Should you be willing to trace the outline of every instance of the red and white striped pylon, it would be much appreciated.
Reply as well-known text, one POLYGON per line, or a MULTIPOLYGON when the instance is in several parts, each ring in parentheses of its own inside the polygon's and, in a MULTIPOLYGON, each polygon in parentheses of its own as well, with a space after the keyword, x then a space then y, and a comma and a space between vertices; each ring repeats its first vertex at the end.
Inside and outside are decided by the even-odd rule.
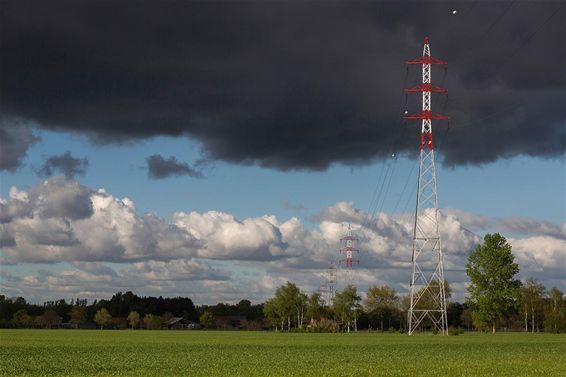
POLYGON ((447 335, 447 320, 445 286, 443 264, 442 248, 439 230, 439 217, 437 187, 434 156, 434 147, 432 133, 432 120, 448 120, 445 115, 431 112, 431 93, 447 93, 445 88, 431 84, 431 65, 447 65, 445 61, 431 57, 428 37, 425 37, 422 56, 406 63, 410 65, 422 65, 422 84, 404 90, 408 92, 422 92, 422 108, 419 113, 403 116, 409 120, 421 120, 422 124, 420 142, 419 172, 413 239, 412 262, 412 274, 410 284, 410 307, 408 313, 408 330, 409 336, 421 325, 429 325, 438 329, 443 335, 447 335))

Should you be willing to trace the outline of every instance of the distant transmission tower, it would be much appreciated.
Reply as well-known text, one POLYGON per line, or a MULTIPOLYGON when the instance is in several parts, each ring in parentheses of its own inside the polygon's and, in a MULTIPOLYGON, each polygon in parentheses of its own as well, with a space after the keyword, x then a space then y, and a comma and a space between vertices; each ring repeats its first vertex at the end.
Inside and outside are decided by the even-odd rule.
POLYGON ((321 287, 320 292, 324 301, 328 306, 332 306, 335 293, 336 279, 336 268, 333 262, 329 267, 324 276, 325 280, 324 284, 321 287))
POLYGON ((346 284, 352 284, 352 269, 354 262, 359 264, 359 260, 353 256, 360 251, 356 248, 358 241, 353 232, 350 224, 348 224, 347 234, 340 239, 341 245, 340 249, 340 253, 345 257, 339 260, 339 264, 344 267, 346 272, 346 276, 345 280, 346 284))
POLYGON ((412 275, 410 283, 410 306, 408 314, 408 332, 410 336, 424 321, 429 320, 443 335, 447 334, 447 320, 442 251, 439 229, 439 215, 432 132, 432 120, 448 120, 445 115, 431 112, 431 92, 446 93, 447 89, 437 86, 431 85, 431 64, 446 65, 445 61, 431 57, 428 37, 425 37, 422 56, 414 60, 408 61, 407 65, 422 65, 422 84, 404 90, 408 92, 422 92, 422 108, 421 112, 403 117, 409 120, 422 120, 420 144, 419 175, 417 186, 417 194, 413 240, 412 261, 412 275))

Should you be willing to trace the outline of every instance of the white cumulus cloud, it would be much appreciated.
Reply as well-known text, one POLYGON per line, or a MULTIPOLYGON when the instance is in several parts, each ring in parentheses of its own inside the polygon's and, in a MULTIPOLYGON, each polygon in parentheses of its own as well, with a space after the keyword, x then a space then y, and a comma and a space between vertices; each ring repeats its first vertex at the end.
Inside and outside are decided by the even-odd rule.
MULTIPOLYGON (((7 198, 0 198, 0 261, 9 269, 12 264, 38 265, 42 268, 35 273, 23 274, 10 270, 2 271, 2 291, 9 294, 63 297, 82 295, 89 297, 107 296, 117 291, 134 290, 147 294, 190 295, 204 302, 250 298, 261 301, 272 294, 274 289, 288 280, 296 282, 305 290, 315 291, 323 281, 324 271, 333 263, 340 267, 340 239, 350 224, 359 240, 357 258, 361 262, 354 266, 353 282, 363 289, 375 284, 389 284, 400 291, 405 289, 410 276, 413 224, 412 215, 379 213, 372 217, 349 202, 338 202, 310 218, 317 221, 308 226, 295 216, 282 222, 272 215, 239 219, 231 214, 211 210, 203 213, 178 211, 168 219, 152 214, 139 214, 132 199, 115 197, 104 189, 91 189, 65 177, 53 177, 26 191, 12 188, 7 198), (50 268, 44 264, 68 264, 71 269, 50 268)), ((511 233, 509 240, 521 269, 521 278, 534 277, 549 287, 553 284, 565 289, 566 249, 565 225, 518 217, 496 219, 452 209, 442 210, 439 219, 447 280, 453 283, 455 297, 463 298, 467 281, 465 270, 468 255, 482 240, 481 233, 495 229, 511 233)), ((340 271, 339 279, 343 285, 345 278, 340 271)))

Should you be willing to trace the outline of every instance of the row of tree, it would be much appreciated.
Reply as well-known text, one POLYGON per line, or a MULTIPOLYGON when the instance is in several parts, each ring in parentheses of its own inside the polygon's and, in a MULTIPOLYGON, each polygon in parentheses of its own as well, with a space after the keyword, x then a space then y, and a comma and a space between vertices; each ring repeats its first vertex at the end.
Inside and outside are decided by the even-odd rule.
MULTIPOLYGON (((404 331, 410 302, 409 295, 399 296, 395 290, 387 285, 370 287, 362 300, 355 287, 351 285, 336 294, 331 306, 327 306, 319 293, 305 294, 295 284, 288 282, 276 290, 276 295, 265 303, 264 312, 266 318, 275 330, 283 330, 287 331, 299 329, 334 332, 341 331, 349 332, 353 329, 373 329, 383 331, 404 331)), ((517 305, 510 309, 506 315, 498 314, 495 326, 515 331, 520 330, 536 332, 543 331, 557 333, 566 331, 566 303, 563 292, 554 287, 547 293, 542 285, 532 279, 528 279, 526 283, 519 288, 517 305)), ((448 301, 447 307, 448 327, 470 330, 493 330, 494 323, 484 319, 482 312, 474 311, 468 302, 462 303, 448 301)), ((434 330, 432 323, 424 321, 421 330, 434 330)), ((450 286, 445 282, 448 298, 450 295, 450 286)), ((419 302, 426 306, 426 299, 419 302)))
MULTIPOLYGON (((96 325, 104 327, 121 328, 128 327, 159 328, 173 317, 180 317, 189 322, 199 322, 204 313, 208 313, 204 318, 213 318, 227 316, 240 316, 251 322, 256 321, 260 323, 263 319, 263 304, 254 305, 248 300, 242 300, 236 304, 219 303, 215 305, 206 305, 195 307, 191 299, 186 297, 165 298, 161 297, 140 297, 131 292, 122 293, 118 292, 109 300, 95 300, 89 304, 86 299, 81 298, 73 299, 69 302, 65 300, 47 301, 41 305, 29 303, 23 297, 11 298, 0 295, 0 327, 33 327, 37 328, 76 327, 88 328, 96 325)), ((205 321, 210 326, 213 322, 205 321)))
MULTIPOLYGON (((354 286, 347 286, 343 291, 337 292, 332 306, 326 306, 319 292, 308 295, 300 290, 295 284, 289 282, 276 290, 275 296, 263 305, 253 305, 246 299, 235 305, 221 304, 210 306, 203 306, 196 309, 199 314, 198 322, 205 327, 212 327, 216 317, 229 316, 241 316, 254 325, 250 328, 264 328, 272 326, 278 330, 307 329, 313 331, 335 332, 362 329, 373 329, 383 331, 404 330, 409 301, 409 296, 399 296, 395 290, 386 285, 369 287, 363 301, 354 286)), ((67 323, 54 309, 46 309, 42 314, 35 316, 28 314, 27 310, 22 308, 13 313, 10 321, 4 321, 4 326, 20 327, 53 328, 60 327, 64 324, 76 328, 95 324, 101 328, 133 328, 159 329, 176 315, 170 312, 160 315, 149 313, 141 315, 136 311, 130 311, 126 317, 114 316, 104 307, 97 310, 92 318, 88 318, 87 306, 82 301, 81 305, 73 305, 68 313, 67 323)), ((520 289, 520 298, 518 310, 512 315, 499 321, 503 327, 517 330, 522 325, 525 331, 536 331, 561 332, 566 331, 566 306, 563 293, 554 287, 547 296, 542 285, 530 278, 520 289)), ((449 326, 470 329, 483 329, 482 324, 474 324, 473 312, 466 303, 448 302, 448 318, 449 326)), ((448 295, 450 297, 450 289, 447 283, 448 295)), ((10 300, 3 299, 4 304, 10 300)))
MULTIPOLYGON (((342 329, 347 332, 361 328, 366 329, 389 330, 394 329, 403 331, 409 306, 409 296, 399 296, 395 290, 387 285, 370 287, 363 298, 359 295, 356 286, 348 285, 341 291, 336 292, 331 305, 327 306, 319 293, 313 293, 309 296, 302 292, 292 283, 288 282, 276 290, 274 297, 266 302, 264 308, 264 315, 276 329, 294 329, 306 328, 315 331, 335 331, 342 329)), ((459 327, 462 322, 461 317, 466 306, 455 302, 448 304, 449 322, 452 326, 459 327)), ((419 305, 426 305, 434 300, 430 291, 425 291, 419 305)), ((449 284, 445 282, 447 297, 451 296, 449 284)))
MULTIPOLYGON (((130 312, 126 318, 116 318, 112 316, 106 308, 100 308, 93 316, 92 321, 102 329, 106 327, 114 327, 128 324, 133 329, 142 327, 149 329, 158 329, 162 328, 164 323, 173 318, 173 313, 167 312, 162 316, 151 314, 147 314, 142 318, 138 312, 134 311, 130 312)), ((26 309, 20 309, 14 313, 11 322, 12 326, 20 328, 24 327, 31 328, 55 328, 62 327, 64 323, 61 316, 51 309, 46 310, 43 314, 36 316, 29 315, 26 309)), ((88 323, 85 306, 73 306, 69 314, 70 320, 67 324, 71 327, 78 328, 88 323)))
POLYGON ((35 317, 39 316, 48 311, 53 311, 61 318, 63 322, 70 322, 72 310, 74 310, 76 314, 83 313, 87 320, 92 321, 96 312, 104 307, 114 317, 126 317, 130 312, 135 311, 141 315, 150 314, 162 315, 168 312, 182 316, 192 320, 198 320, 199 313, 197 309, 190 298, 184 297, 140 297, 131 292, 122 293, 118 292, 112 296, 110 300, 95 300, 89 304, 86 299, 82 298, 72 299, 69 303, 65 300, 47 301, 40 305, 29 303, 22 296, 14 299, 7 298, 3 295, 0 295, 0 324, 6 324, 18 310, 25 309, 28 314, 35 317))
MULTIPOLYGON (((511 248, 504 237, 498 234, 489 234, 484 237, 484 243, 476 248, 469 256, 466 271, 470 279, 467 298, 464 304, 450 301, 451 291, 448 282, 444 284, 446 289, 448 325, 452 327, 464 327, 468 329, 489 330, 496 332, 497 328, 517 329, 523 326, 524 331, 529 331, 566 332, 566 304, 563 292, 554 287, 548 293, 544 286, 533 279, 527 279, 523 285, 516 277, 520 269, 514 260, 511 248)), ((308 323, 306 327, 315 331, 321 329, 329 331, 357 329, 361 323, 363 328, 396 328, 403 331, 410 303, 409 296, 399 296, 390 286, 370 286, 363 301, 354 286, 347 286, 342 292, 337 292, 330 306, 325 307, 319 294, 315 293, 308 296, 293 284, 289 283, 276 289, 275 296, 265 303, 264 312, 266 317, 276 329, 305 329, 305 316, 308 323)), ((419 300, 417 309, 430 308, 440 284, 430 284, 433 288, 417 293, 419 300)), ((433 329, 432 323, 424 321, 421 325, 423 329, 433 329)))

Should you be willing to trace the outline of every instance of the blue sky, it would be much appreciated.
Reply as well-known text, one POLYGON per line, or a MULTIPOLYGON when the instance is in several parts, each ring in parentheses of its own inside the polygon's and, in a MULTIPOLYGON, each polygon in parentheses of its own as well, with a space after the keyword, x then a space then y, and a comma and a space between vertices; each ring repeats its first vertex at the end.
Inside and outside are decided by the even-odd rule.
MULTIPOLYGON (((167 217, 178 211, 202 211, 215 210, 229 212, 240 218, 274 214, 283 219, 294 216, 306 219, 338 201, 353 201, 359 209, 368 210, 377 187, 384 212, 391 212, 397 204, 397 212, 413 210, 417 171, 414 157, 402 156, 357 167, 334 165, 326 171, 280 171, 252 166, 243 166, 220 162, 214 163, 205 170, 205 178, 199 179, 184 175, 160 180, 148 180, 146 159, 149 155, 158 153, 191 163, 201 157, 199 144, 185 137, 161 137, 130 143, 106 145, 93 144, 83 136, 46 131, 36 131, 42 140, 29 149, 24 167, 14 173, 2 172, 2 196, 6 198, 11 185, 23 189, 34 185, 41 179, 36 173, 46 157, 70 151, 74 157, 88 158, 89 166, 84 176, 77 176, 77 180, 92 188, 105 188, 116 196, 131 198, 140 212, 151 212, 167 217), (393 174, 387 195, 380 184, 388 163, 393 174)), ((559 223, 565 220, 566 169, 563 158, 535 158, 523 156, 477 166, 446 168, 437 161, 440 207, 455 208, 492 217, 522 216, 559 223)), ((442 152, 437 150, 437 158, 442 159, 442 152)), ((412 137, 416 140, 418 136, 416 128, 412 137)))

